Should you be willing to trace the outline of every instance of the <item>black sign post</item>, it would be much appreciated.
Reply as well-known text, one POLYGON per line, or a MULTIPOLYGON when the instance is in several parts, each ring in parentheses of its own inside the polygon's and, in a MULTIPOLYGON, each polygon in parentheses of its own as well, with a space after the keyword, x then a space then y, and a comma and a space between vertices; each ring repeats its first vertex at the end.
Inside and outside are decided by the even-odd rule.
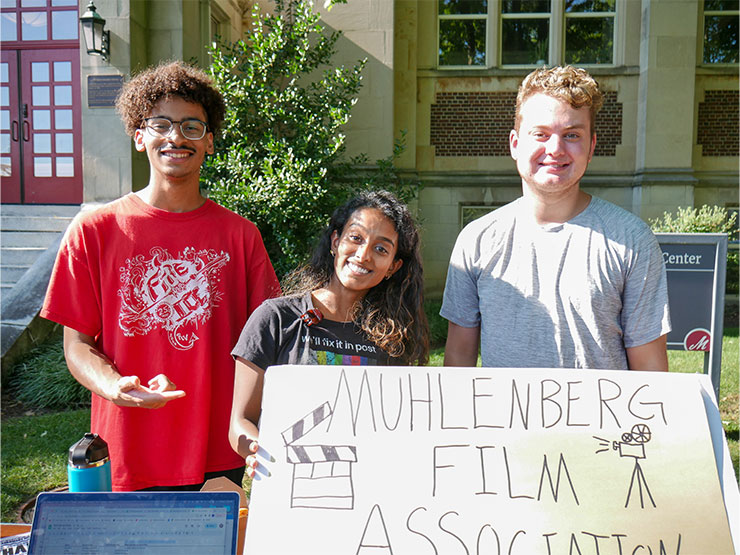
POLYGON ((699 233, 655 233, 661 247, 666 268, 672 329, 667 338, 668 350, 704 351, 704 372, 710 375, 717 399, 719 398, 725 293, 727 247, 727 234, 699 233))

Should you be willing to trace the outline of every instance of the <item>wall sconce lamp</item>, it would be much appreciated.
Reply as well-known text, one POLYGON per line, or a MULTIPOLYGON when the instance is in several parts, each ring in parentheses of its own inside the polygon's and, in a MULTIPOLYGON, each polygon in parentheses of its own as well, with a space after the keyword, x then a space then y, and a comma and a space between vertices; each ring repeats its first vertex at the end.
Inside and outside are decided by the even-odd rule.
POLYGON ((110 31, 104 29, 106 20, 97 13, 96 8, 92 0, 90 0, 86 12, 79 18, 81 23, 88 54, 102 56, 104 60, 109 61, 110 31))

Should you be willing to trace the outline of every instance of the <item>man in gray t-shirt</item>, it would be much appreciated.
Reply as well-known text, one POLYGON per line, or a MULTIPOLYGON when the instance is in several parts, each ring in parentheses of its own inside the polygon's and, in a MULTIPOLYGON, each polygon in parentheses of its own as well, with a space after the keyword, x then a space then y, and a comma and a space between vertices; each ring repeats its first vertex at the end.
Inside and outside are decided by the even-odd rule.
POLYGON ((517 99, 515 126, 510 135, 510 149, 522 179, 523 197, 469 224, 458 236, 449 267, 441 315, 450 321, 444 363, 448 366, 475 366, 480 341, 482 364, 487 367, 545 367, 656 370, 667 371, 666 336, 670 328, 665 270, 659 245, 646 224, 631 213, 582 191, 578 185, 592 157, 597 139, 592 124, 603 99, 597 83, 583 70, 568 66, 534 70, 521 84, 517 99))

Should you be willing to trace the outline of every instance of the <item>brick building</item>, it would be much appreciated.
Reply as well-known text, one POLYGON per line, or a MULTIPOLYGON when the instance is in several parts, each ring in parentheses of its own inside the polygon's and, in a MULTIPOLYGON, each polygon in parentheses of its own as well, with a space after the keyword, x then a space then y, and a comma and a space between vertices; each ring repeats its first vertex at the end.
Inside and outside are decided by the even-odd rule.
MULTIPOLYGON (((416 206, 423 228, 423 255, 429 296, 440 296, 454 239, 464 223, 521 195, 521 184, 508 151, 508 134, 513 124, 515 94, 521 79, 536 66, 572 63, 588 68, 606 91, 605 104, 596 124, 598 139, 595 156, 582 183, 587 191, 616 203, 647 219, 684 205, 716 204, 738 209, 738 0, 411 0, 349 0, 328 11, 317 3, 327 27, 343 31, 336 60, 341 63, 367 58, 360 98, 346 131, 349 154, 366 153, 371 161, 391 154, 394 138, 405 132, 406 149, 398 165, 424 184, 416 206)), ((75 23, 88 0, 16 0, 2 0, 2 119, 0 160, 4 203, 78 203, 109 200, 144 186, 148 178, 147 158, 136 153, 111 104, 110 91, 136 69, 173 57, 208 64, 206 47, 216 35, 234 40, 240 37, 254 3, 268 0, 94 0, 111 33, 109 61, 88 55, 75 23)))

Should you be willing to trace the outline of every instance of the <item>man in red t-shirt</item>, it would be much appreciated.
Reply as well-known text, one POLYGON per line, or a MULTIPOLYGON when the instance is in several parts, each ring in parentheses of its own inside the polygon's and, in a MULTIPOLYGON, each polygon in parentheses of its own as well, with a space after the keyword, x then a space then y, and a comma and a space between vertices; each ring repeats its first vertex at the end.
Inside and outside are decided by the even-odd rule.
POLYGON ((206 154, 214 153, 214 138, 224 119, 224 99, 203 72, 179 61, 146 70, 124 86, 116 105, 137 150, 148 155, 151 176, 146 187, 79 217, 68 231, 59 252, 41 315, 64 326, 64 349, 68 366, 75 379, 93 392, 91 428, 109 444, 114 490, 161 489, 199 489, 205 479, 224 475, 241 485, 245 461, 231 449, 228 439, 229 417, 233 393, 234 363, 229 353, 250 313, 266 299, 280 294, 279 285, 258 230, 251 222, 200 195, 200 168, 206 154))

